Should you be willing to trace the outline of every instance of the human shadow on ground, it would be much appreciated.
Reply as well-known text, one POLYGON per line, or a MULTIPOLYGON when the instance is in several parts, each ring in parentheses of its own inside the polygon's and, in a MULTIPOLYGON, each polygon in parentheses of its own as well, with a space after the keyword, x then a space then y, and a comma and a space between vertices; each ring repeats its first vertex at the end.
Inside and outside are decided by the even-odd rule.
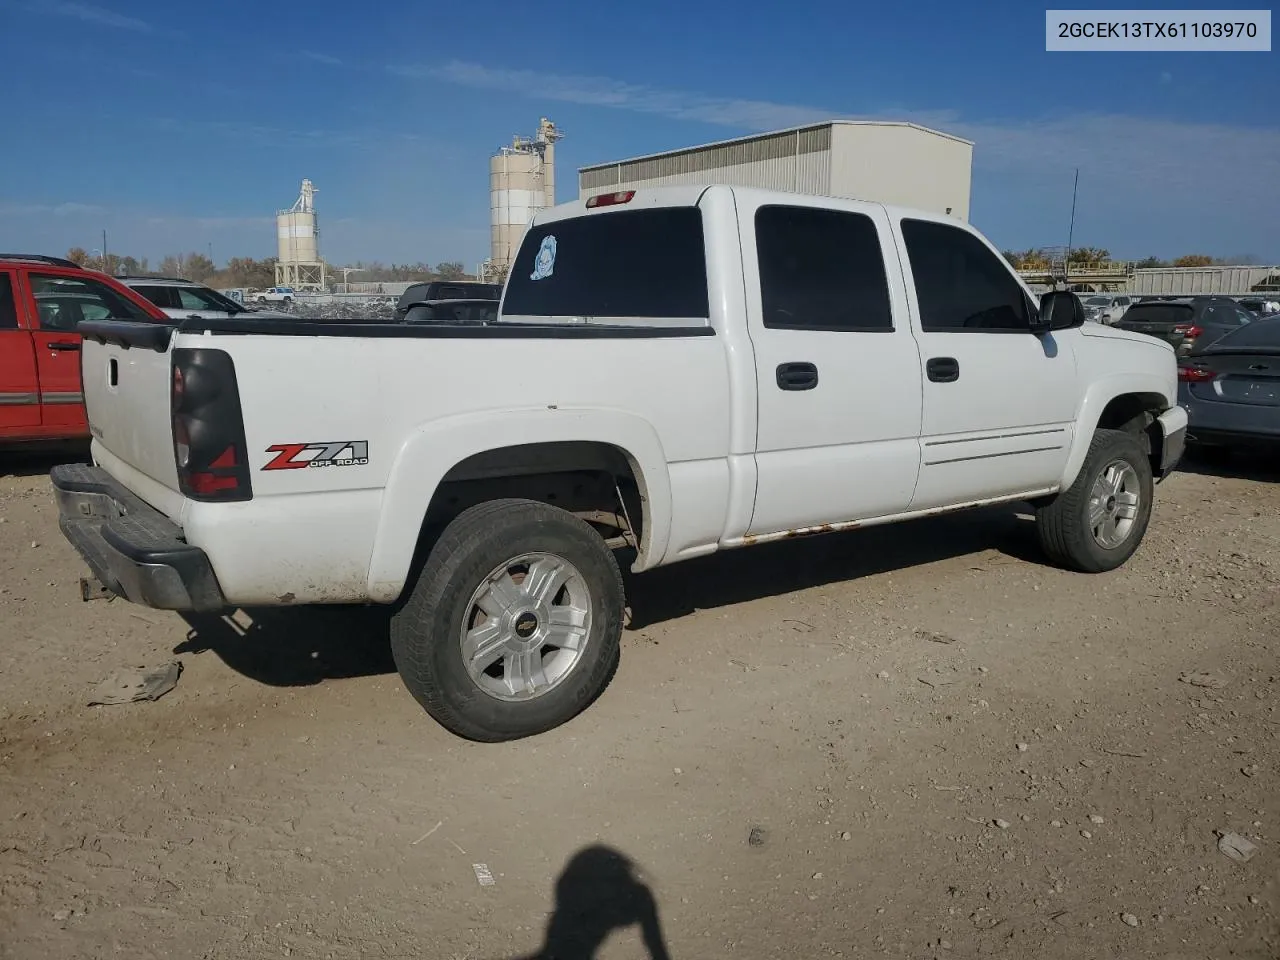
POLYGON ((175 654, 199 654, 210 650, 232 668, 247 677, 270 686, 308 686, 330 680, 382 675, 395 672, 388 632, 389 611, 381 607, 317 606, 242 610, 231 614, 182 614, 190 628, 185 640, 174 649, 175 654))
POLYGON ((691 614, 697 610, 715 608, 993 550, 1013 560, 1043 564, 1047 562, 1037 542, 1032 510, 1025 504, 999 506, 850 531, 788 540, 725 552, 660 568, 640 576, 626 575, 627 594, 632 612, 629 628, 636 630, 691 614))
POLYGON ((656 900, 651 890, 638 876, 635 864, 615 849, 600 844, 582 849, 569 861, 556 882, 554 910, 548 922, 541 949, 515 960, 593 960, 609 936, 616 931, 638 926, 650 960, 670 960, 656 900))

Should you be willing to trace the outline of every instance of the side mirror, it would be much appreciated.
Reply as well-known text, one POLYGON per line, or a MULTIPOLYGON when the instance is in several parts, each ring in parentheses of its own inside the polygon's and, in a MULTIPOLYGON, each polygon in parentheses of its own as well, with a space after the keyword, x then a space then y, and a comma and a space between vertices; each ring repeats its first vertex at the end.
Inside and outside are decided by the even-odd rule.
POLYGON ((1051 291, 1041 296, 1039 315, 1032 325, 1032 332, 1040 335, 1056 330, 1062 330, 1082 326, 1085 322, 1085 314, 1083 304, 1077 295, 1069 291, 1051 291))

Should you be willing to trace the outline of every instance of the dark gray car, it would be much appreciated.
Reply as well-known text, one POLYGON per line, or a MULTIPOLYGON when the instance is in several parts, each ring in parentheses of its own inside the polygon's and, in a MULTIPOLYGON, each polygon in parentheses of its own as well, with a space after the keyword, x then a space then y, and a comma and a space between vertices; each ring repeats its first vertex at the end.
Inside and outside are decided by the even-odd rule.
POLYGON ((1280 445, 1280 318, 1256 321, 1225 335, 1212 344, 1197 349, 1179 363, 1179 404, 1187 410, 1189 418, 1188 440, 1203 446, 1231 447, 1280 445))
POLYGON ((483 300, 500 301, 502 292, 502 285, 471 281, 429 281, 410 285, 400 297, 396 307, 395 314, 397 320, 403 320, 412 305, 425 302, 445 300, 483 300))
POLYGON ((1205 346, 1246 324, 1257 321, 1256 317, 1228 297, 1190 297, 1185 298, 1149 301, 1143 301, 1130 307, 1114 325, 1121 329, 1148 334, 1163 339, 1173 345, 1179 356, 1186 356, 1198 347, 1205 346))

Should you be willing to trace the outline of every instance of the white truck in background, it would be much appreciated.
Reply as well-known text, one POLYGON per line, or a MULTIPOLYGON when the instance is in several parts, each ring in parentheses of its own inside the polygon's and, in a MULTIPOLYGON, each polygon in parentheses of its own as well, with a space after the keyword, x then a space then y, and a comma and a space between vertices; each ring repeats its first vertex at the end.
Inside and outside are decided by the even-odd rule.
POLYGON ((281 303, 291 303, 297 295, 293 287, 277 286, 268 288, 253 294, 253 299, 260 303, 276 302, 281 303))
POLYGON ((393 605, 391 644, 403 682, 430 714, 459 736, 493 742, 540 733, 569 720, 601 693, 618 661, 624 602, 619 555, 638 572, 727 549, 1009 501, 1031 502, 1047 557, 1075 571, 1104 572, 1123 564, 1141 542, 1152 509, 1154 481, 1167 475, 1182 453, 1187 417, 1177 405, 1174 351, 1158 339, 1085 322, 1077 296, 1050 292, 1037 303, 990 242, 954 218, 875 204, 721 186, 626 191, 559 206, 536 215, 512 268, 497 322, 465 325, 238 319, 175 321, 174 326, 105 321, 84 324, 83 374, 94 463, 53 470, 63 530, 107 589, 137 603, 177 610, 350 602, 393 605))

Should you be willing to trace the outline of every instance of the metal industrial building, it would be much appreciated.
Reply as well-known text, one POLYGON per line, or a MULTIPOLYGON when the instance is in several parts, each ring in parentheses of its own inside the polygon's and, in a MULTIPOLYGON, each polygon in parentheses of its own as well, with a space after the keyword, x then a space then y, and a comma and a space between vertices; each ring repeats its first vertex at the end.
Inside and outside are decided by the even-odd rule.
POLYGON ((1224 266, 1136 269, 1124 290, 1131 293, 1158 295, 1217 294, 1230 295, 1242 295, 1254 292, 1280 291, 1280 265, 1272 266, 1224 266))
POLYGON ((831 121, 578 169, 580 200, 597 193, 653 186, 715 183, 775 189, 798 193, 874 201, 918 208, 969 220, 973 142, 907 122, 831 121))

